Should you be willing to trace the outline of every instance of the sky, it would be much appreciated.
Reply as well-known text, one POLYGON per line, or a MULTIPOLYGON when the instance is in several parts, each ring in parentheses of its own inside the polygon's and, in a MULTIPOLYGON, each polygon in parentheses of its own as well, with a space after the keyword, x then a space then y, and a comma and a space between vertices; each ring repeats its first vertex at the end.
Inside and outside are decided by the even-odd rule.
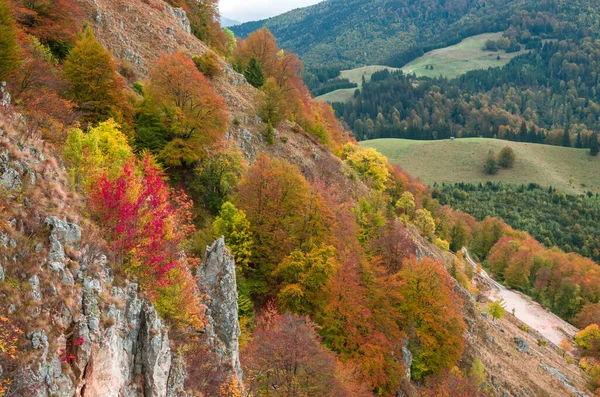
POLYGON ((318 3, 323 0, 220 0, 220 11, 223 16, 240 22, 244 22, 262 19, 281 14, 285 12, 293 9, 318 3))

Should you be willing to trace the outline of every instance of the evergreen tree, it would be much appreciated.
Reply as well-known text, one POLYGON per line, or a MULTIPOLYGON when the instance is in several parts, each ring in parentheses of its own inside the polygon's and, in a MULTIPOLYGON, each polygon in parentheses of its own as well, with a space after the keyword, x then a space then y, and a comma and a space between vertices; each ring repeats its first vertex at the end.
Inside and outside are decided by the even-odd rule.
POLYGON ((576 144, 576 148, 583 148, 583 144, 581 134, 579 131, 577 134, 576 144))
POLYGON ((533 143, 537 143, 538 141, 538 135, 536 130, 535 125, 532 124, 529 130, 528 137, 527 141, 533 143))
POLYGON ((2 81, 14 70, 19 66, 19 49, 16 40, 16 34, 14 24, 9 6, 2 0, 0 0, 0 81, 2 81))
POLYGON ((527 140, 527 134, 528 134, 527 130, 527 126, 525 122, 526 121, 522 121, 519 133, 518 140, 521 142, 526 142, 527 140))
POLYGON ((257 58, 253 56, 250 59, 248 65, 245 70, 244 74, 248 82, 253 86, 257 88, 261 87, 265 84, 266 78, 264 71, 262 66, 257 58))
POLYGON ((113 117, 118 116, 125 104, 124 88, 125 84, 122 78, 117 73, 116 66, 109 53, 96 39, 89 25, 84 29, 74 47, 70 52, 64 64, 64 74, 71 86, 69 94, 71 100, 76 103, 80 111, 84 113, 84 120, 93 123, 113 117))
POLYGON ((568 124, 565 128, 563 135, 562 142, 562 146, 567 147, 571 147, 570 128, 570 127, 568 124))
POLYGON ((599 146, 597 133, 593 132, 590 138, 590 154, 593 156, 597 156, 599 152, 599 146))

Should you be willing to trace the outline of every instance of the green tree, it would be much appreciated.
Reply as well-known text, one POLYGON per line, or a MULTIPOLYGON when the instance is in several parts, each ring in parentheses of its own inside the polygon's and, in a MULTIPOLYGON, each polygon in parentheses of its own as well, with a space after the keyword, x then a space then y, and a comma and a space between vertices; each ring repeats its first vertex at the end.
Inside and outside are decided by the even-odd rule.
POLYGON ((11 11, 8 5, 4 0, 0 0, 0 81, 5 80, 9 74, 19 66, 20 57, 20 53, 18 45, 16 41, 16 34, 15 25, 11 15, 11 11))
POLYGON ((424 236, 431 236, 435 231, 436 226, 435 221, 432 216, 430 212, 426 209, 418 209, 415 214, 414 223, 415 225, 424 236))
POLYGON ((247 275, 252 251, 253 241, 250 222, 247 219, 245 212, 237 208, 230 202, 225 202, 222 206, 219 215, 215 220, 213 224, 213 234, 215 238, 224 237, 227 246, 231 251, 235 258, 236 262, 241 268, 243 274, 247 275))
POLYGON ((246 68, 244 71, 244 75, 249 83, 256 88, 260 88, 264 85, 266 81, 266 77, 263 68, 258 59, 254 55, 250 59, 246 68))
POLYGON ((274 276, 282 279, 281 288, 278 294, 278 299, 284 308, 298 314, 315 314, 323 305, 327 296, 324 289, 328 281, 337 271, 339 267, 336 257, 336 249, 330 245, 318 248, 316 247, 305 253, 299 250, 294 251, 280 263, 274 272, 274 276))
POLYGON ((568 125, 567 124, 563 133, 562 142, 562 146, 567 147, 571 147, 570 127, 569 125, 568 125))
POLYGON ((126 162, 134 157, 125 135, 121 132, 118 124, 111 119, 101 123, 85 132, 80 129, 76 128, 69 131, 63 154, 64 158, 69 165, 69 171, 74 185, 86 189, 95 182, 98 176, 103 173, 108 173, 109 176, 116 176, 126 162))
POLYGON ((260 105, 258 114, 261 119, 267 123, 269 123, 273 126, 277 126, 281 120, 286 117, 286 110, 284 104, 284 94, 281 88, 277 84, 274 78, 269 78, 262 87, 262 89, 264 96, 260 105))
POLYGON ((450 234, 450 249, 455 252, 460 251, 467 243, 468 237, 468 233, 466 228, 463 222, 459 220, 452 228, 450 234))
POLYGON ((413 194, 407 191, 403 193, 396 203, 396 210, 401 211, 401 215, 405 215, 409 220, 414 214, 416 206, 415 201, 413 194))
POLYGON ((499 154, 498 159, 498 165, 503 168, 512 168, 514 164, 516 157, 514 152, 513 149, 508 146, 507 146, 503 148, 499 154))
POLYGON ((593 132, 592 133, 589 139, 590 139, 590 155, 595 156, 597 156, 600 150, 599 148, 598 137, 597 133, 593 132))
POLYGON ((500 299, 495 301, 488 304, 488 312, 495 320, 503 318, 505 313, 505 308, 506 304, 503 299, 500 299))
POLYGON ((484 382, 486 377, 484 364, 483 363, 477 356, 473 361, 473 362, 469 371, 469 375, 477 384, 479 386, 484 382))
POLYGON ((190 188, 201 195, 207 208, 213 213, 219 212, 224 202, 227 201, 240 180, 243 167, 241 154, 235 148, 229 148, 228 150, 214 154, 201 161, 195 170, 195 178, 189 182, 190 188))
POLYGON ((91 123, 106 120, 111 117, 115 118, 120 122, 123 114, 122 109, 127 107, 124 93, 125 83, 119 75, 115 64, 109 52, 97 41, 91 29, 88 25, 80 35, 74 47, 69 53, 64 64, 64 74, 70 84, 69 98, 77 104, 79 110, 84 113, 84 120, 91 123))
POLYGON ((491 151, 490 151, 486 160, 484 164, 484 169, 486 174, 491 175, 496 175, 499 169, 498 163, 493 152, 491 151))

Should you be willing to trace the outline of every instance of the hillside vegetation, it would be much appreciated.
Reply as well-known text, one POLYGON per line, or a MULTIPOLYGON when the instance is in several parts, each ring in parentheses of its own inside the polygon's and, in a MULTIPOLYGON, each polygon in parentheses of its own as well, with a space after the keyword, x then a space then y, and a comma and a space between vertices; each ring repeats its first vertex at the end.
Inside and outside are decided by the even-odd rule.
MULTIPOLYGON (((459 394, 480 397, 495 393, 563 396, 567 388, 540 367, 537 356, 499 363, 516 349, 508 337, 499 337, 480 313, 473 297, 479 292, 472 267, 459 258, 463 246, 492 264, 499 279, 528 293, 568 320, 600 302, 600 274, 592 260, 544 247, 526 233, 513 230, 498 219, 478 220, 441 204, 429 189, 372 149, 359 147, 329 105, 313 100, 302 80, 303 65, 294 53, 282 50, 268 29, 260 29, 239 41, 218 26, 216 0, 147 0, 124 5, 114 0, 0 0, 0 78, 6 78, 13 105, 3 93, 0 111, 0 241, 2 245, 0 287, 0 395, 25 395, 32 390, 41 395, 202 395, 215 397, 316 395, 326 397, 427 396, 459 394), (153 306, 152 315, 132 319, 130 307, 153 306), (528 252, 512 259, 512 245, 528 252), (205 249, 217 239, 214 246, 219 260, 205 249), (221 292, 211 296, 210 278, 221 292), (529 363, 527 374, 515 361, 529 363)), ((460 18, 456 5, 429 2, 408 7, 417 22, 421 16, 460 18)), ((553 352, 545 360, 577 374, 581 369, 553 352)), ((600 373, 593 362, 591 374, 600 373)))
POLYGON ((442 183, 475 183, 491 181, 518 184, 536 183, 546 187, 551 186, 568 193, 581 194, 590 191, 596 193, 600 192, 600 158, 590 156, 587 150, 526 143, 510 142, 495 139, 477 138, 466 138, 454 140, 421 141, 398 139, 380 139, 361 142, 360 146, 373 148, 387 157, 391 163, 400 167, 411 175, 420 178, 425 184, 442 183), (505 146, 512 147, 517 158, 513 169, 500 171, 497 175, 486 175, 483 171, 483 165, 489 151, 493 149, 497 154, 505 146))

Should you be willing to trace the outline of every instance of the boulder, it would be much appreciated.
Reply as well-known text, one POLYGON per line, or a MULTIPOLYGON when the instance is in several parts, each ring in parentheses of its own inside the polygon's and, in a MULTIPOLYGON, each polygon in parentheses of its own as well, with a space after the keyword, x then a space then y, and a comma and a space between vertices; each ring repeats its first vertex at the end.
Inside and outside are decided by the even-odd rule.
POLYGON ((520 352, 524 353, 531 354, 531 351, 529 346, 524 339, 518 336, 516 336, 515 338, 514 336, 514 341, 517 346, 517 350, 520 352))

